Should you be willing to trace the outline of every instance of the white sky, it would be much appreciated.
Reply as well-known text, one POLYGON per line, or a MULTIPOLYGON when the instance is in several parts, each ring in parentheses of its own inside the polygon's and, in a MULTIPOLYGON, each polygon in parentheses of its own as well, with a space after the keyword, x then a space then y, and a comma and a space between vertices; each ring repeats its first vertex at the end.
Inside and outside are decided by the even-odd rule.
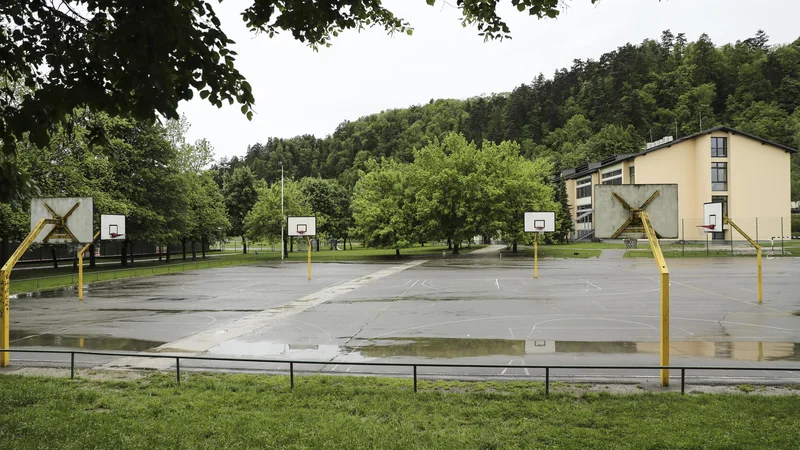
POLYGON ((409 21, 414 28, 413 36, 402 35, 388 36, 380 29, 345 32, 333 40, 333 46, 314 52, 285 33, 272 39, 262 35, 256 36, 246 29, 239 15, 249 1, 229 0, 214 6, 228 36, 236 42, 237 66, 251 84, 256 101, 254 118, 249 122, 236 105, 217 108, 196 97, 180 107, 192 125, 188 136, 191 141, 208 138, 215 148, 215 157, 244 155, 248 145, 266 141, 268 137, 290 137, 302 134, 314 134, 320 137, 331 134, 339 123, 384 110, 425 103, 432 98, 464 98, 496 92, 506 92, 523 83, 528 83, 541 72, 549 79, 556 69, 571 66, 573 59, 593 59, 628 42, 639 43, 646 38, 658 39, 664 29, 671 29, 674 35, 683 32, 691 42, 704 32, 718 45, 752 37, 758 29, 765 29, 772 44, 793 42, 799 35, 795 19, 800 16, 800 3, 796 0, 776 0, 761 2, 746 0, 603 0, 593 6, 589 0, 571 0, 568 9, 555 20, 537 20, 513 9, 508 1, 503 1, 500 11, 510 26, 513 40, 484 42, 475 28, 461 28, 458 10, 438 0, 432 8, 423 0, 385 0, 384 4, 397 15, 409 21))

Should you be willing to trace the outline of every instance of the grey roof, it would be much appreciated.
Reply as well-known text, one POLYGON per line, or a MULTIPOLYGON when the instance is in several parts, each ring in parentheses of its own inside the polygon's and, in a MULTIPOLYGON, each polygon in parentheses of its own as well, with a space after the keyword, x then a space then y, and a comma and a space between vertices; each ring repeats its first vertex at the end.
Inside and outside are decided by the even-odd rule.
POLYGON ((616 155, 605 159, 598 163, 590 163, 584 164, 573 169, 566 169, 561 171, 561 179, 571 179, 580 178, 594 172, 600 168, 655 151, 663 148, 667 148, 682 142, 696 138, 717 131, 725 131, 734 134, 738 134, 758 141, 763 144, 770 145, 791 153, 797 153, 799 150, 771 141, 767 140, 731 127, 721 125, 656 146, 638 153, 623 155, 616 155))

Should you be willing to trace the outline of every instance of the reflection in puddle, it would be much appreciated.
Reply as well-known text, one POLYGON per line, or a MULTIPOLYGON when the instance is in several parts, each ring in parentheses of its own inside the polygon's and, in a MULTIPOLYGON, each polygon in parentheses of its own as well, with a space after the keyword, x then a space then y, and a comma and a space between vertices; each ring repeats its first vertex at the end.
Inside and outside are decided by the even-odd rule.
POLYGON ((23 331, 11 330, 10 335, 11 347, 47 347, 70 348, 88 350, 129 351, 143 351, 157 347, 164 344, 164 342, 93 335, 61 335, 45 334, 37 335, 36 333, 23 331))
MULTIPOLYGON (((254 357, 278 357, 288 359, 329 360, 346 354, 349 361, 377 358, 408 357, 434 359, 447 359, 492 356, 525 356, 528 363, 535 364, 537 355, 570 354, 659 354, 659 342, 642 342, 622 341, 614 342, 509 340, 499 339, 416 338, 396 338, 360 341, 362 345, 297 345, 284 343, 259 341, 251 342, 236 339, 222 343, 209 352, 215 354, 254 357)), ((800 361, 800 343, 750 342, 673 342, 669 346, 674 357, 718 358, 748 361, 800 361)))

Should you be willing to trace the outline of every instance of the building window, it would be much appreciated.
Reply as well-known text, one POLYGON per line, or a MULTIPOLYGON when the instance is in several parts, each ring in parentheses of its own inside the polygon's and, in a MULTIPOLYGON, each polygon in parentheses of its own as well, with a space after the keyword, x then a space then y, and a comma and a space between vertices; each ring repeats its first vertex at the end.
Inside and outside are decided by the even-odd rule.
POLYGON ((622 184, 622 168, 610 171, 602 174, 602 184, 622 184))
POLYGON ((711 157, 727 157, 727 137, 711 137, 711 157))
POLYGON ((630 184, 635 184, 635 166, 630 166, 629 168, 629 172, 630 184))
MULTIPOLYGON (((728 196, 711 196, 711 202, 716 203, 722 203, 722 209, 723 217, 726 217, 728 214, 728 196)), ((724 232, 720 232, 712 233, 712 239, 719 240, 724 240, 724 232)))
POLYGON ((591 197, 592 192, 591 177, 585 179, 577 181, 576 185, 577 187, 576 198, 578 199, 582 198, 591 197))
POLYGON ((711 165, 712 191, 727 191, 727 163, 723 162, 712 162, 711 165))
POLYGON ((577 218, 578 216, 577 222, 583 224, 587 224, 592 222, 592 214, 590 213, 584 217, 580 217, 587 211, 592 209, 592 204, 586 205, 578 205, 576 209, 577 209, 577 218))

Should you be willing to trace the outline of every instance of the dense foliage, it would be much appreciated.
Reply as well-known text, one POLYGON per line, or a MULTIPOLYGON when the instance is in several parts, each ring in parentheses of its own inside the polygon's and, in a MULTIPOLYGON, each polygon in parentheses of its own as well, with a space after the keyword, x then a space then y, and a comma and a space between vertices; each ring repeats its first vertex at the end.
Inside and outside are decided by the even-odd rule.
MULTIPOLYGON (((288 139, 272 138, 250 146, 244 158, 223 159, 217 167, 222 170, 243 165, 250 166, 257 177, 272 183, 281 176, 278 161, 283 161, 288 176, 299 179, 308 176, 338 179, 345 187, 353 187, 369 159, 392 158, 402 162, 411 162, 417 150, 455 130, 477 145, 486 140, 498 144, 505 140, 519 143, 521 154, 531 159, 547 157, 557 170, 611 155, 638 152, 646 142, 668 135, 679 137, 724 124, 797 148, 800 140, 800 38, 791 44, 770 46, 764 32, 759 31, 754 37, 717 47, 703 34, 694 42, 688 42, 684 35, 665 31, 659 40, 646 40, 638 45, 627 44, 594 60, 575 60, 572 67, 558 70, 550 80, 542 75, 508 93, 481 96, 464 100, 432 100, 428 104, 387 111, 343 123, 329 136, 322 138, 306 135, 288 139)), ((800 199, 800 170, 793 170, 793 199, 800 199)), ((798 168, 799 161, 796 156, 792 163, 798 168)))

